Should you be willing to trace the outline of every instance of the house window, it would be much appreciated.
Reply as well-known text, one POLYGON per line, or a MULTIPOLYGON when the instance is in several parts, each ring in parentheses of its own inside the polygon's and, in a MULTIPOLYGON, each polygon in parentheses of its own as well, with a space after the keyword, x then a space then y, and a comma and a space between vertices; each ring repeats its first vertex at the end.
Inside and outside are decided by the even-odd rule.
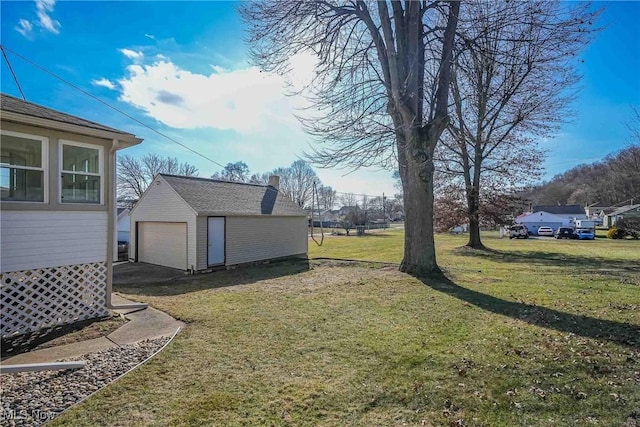
POLYGON ((7 131, 1 131, 0 136, 0 192, 2 201, 45 202, 46 198, 45 173, 47 145, 48 138, 7 131))
POLYGON ((81 203, 102 204, 103 168, 103 147, 66 141, 61 143, 61 203, 81 203))

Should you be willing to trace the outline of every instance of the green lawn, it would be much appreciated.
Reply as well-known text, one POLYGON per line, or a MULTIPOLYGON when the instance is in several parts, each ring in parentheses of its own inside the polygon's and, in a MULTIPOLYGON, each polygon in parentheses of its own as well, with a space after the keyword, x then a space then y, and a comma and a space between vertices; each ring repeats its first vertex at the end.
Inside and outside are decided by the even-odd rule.
MULTIPOLYGON (((170 283, 127 287, 118 290, 149 303, 189 323, 187 327, 166 350, 148 364, 110 386, 51 425, 146 425, 151 426, 252 425, 456 425, 477 426, 622 425, 640 404, 640 242, 599 239, 592 241, 508 240, 489 233, 484 238, 489 252, 464 249, 465 236, 437 236, 439 261, 450 280, 430 283, 403 274, 388 264, 312 261, 309 265, 289 263, 203 275, 170 283)), ((310 256, 398 263, 402 255, 402 231, 395 230, 358 237, 326 237, 321 248, 310 241, 310 256)))

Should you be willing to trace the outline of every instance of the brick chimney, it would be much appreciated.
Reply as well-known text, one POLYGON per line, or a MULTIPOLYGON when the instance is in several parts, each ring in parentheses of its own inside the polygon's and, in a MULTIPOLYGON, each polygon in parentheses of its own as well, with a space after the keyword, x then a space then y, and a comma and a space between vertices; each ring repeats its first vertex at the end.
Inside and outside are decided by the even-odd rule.
POLYGON ((269 175, 268 185, 275 188, 277 190, 279 189, 279 185, 280 177, 276 175, 271 175, 270 177, 269 175))

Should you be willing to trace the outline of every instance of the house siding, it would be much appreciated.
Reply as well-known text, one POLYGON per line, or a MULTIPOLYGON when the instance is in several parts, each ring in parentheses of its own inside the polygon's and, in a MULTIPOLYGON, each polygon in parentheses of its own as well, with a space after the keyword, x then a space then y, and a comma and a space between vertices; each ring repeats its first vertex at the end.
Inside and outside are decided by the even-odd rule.
POLYGON ((169 185, 160 178, 156 178, 141 200, 133 209, 130 216, 130 234, 129 257, 134 260, 136 252, 136 222, 152 221, 153 222, 187 222, 187 263, 189 267, 197 265, 196 253, 197 247, 197 228, 195 212, 181 199, 169 185))
MULTIPOLYGON (((281 257, 303 254, 307 254, 308 249, 307 226, 307 217, 254 217, 226 217, 226 265, 232 265, 281 257)), ((206 226, 203 232, 206 236, 206 226)))
POLYGON ((1 252, 0 271, 6 272, 98 262, 106 262, 107 254, 106 244, 108 215, 107 211, 97 212, 35 211, 3 211, 0 223, 1 230, 1 252))

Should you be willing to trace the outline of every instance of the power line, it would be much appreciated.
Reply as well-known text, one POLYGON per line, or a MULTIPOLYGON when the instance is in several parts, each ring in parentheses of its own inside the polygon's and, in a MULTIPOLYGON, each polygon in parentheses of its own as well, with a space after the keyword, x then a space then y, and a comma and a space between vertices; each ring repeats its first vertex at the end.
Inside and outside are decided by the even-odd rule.
MULTIPOLYGON (((224 165, 189 147, 182 143, 125 112, 94 95, 42 66, 7 47, 0 44, 0 48, 11 70, 11 68, 5 50, 16 56, 36 68, 98 102, 115 111, 146 128, 174 143, 224 169, 224 165)), ((338 194, 343 195, 366 197, 373 198, 380 197, 380 195, 373 195, 362 193, 346 192, 334 191, 338 194)), ((18 83, 14 74, 14 79, 24 99, 26 100, 18 83)))
POLYGON ((3 56, 15 83, 24 101, 25 100, 26 102, 26 98, 19 82, 11 64, 7 56, 3 45, 0 45, 0 49, 2 52, 3 56))
MULTIPOLYGON (((156 129, 125 112, 113 106, 89 92, 70 82, 18 53, 0 44, 2 51, 6 58, 5 49, 14 55, 45 73, 66 84, 87 96, 97 101, 111 109, 123 115, 144 127, 150 130, 172 142, 205 159, 220 167, 224 168, 224 165, 193 149, 160 131, 156 129)), ((22 93, 21 88, 20 91, 22 93)))

